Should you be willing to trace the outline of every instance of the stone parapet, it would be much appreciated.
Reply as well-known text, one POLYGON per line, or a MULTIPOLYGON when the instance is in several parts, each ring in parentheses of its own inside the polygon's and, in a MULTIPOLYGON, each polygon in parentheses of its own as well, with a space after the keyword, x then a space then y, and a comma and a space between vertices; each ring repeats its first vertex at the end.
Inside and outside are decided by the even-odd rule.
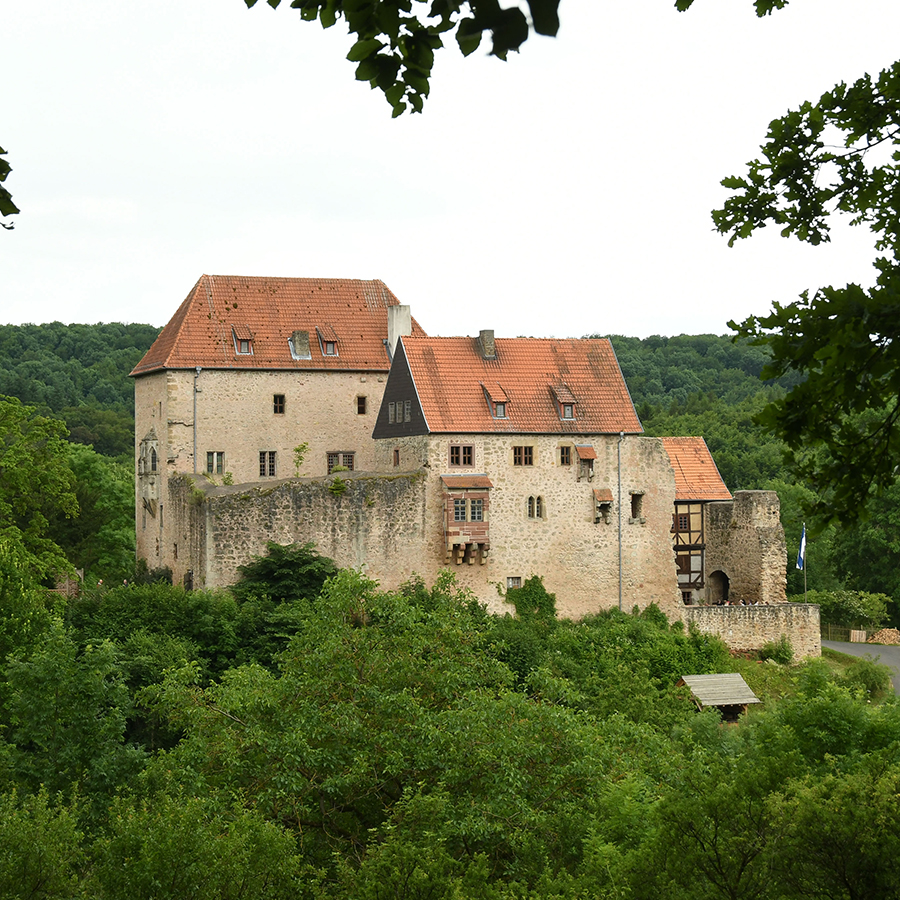
POLYGON ((799 603, 778 603, 767 605, 733 606, 707 606, 685 607, 683 611, 683 622, 696 626, 701 633, 718 635, 731 649, 745 651, 758 650, 768 643, 778 641, 783 634, 790 642, 796 659, 821 656, 820 618, 818 605, 799 603))

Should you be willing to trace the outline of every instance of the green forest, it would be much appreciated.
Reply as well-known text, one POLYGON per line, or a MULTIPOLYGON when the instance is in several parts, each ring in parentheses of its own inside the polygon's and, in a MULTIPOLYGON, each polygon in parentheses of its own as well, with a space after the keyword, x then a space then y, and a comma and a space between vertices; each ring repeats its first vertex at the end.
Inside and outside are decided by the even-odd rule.
MULTIPOLYGON (((719 640, 670 624, 656 607, 629 614, 613 610, 575 623, 556 620, 556 599, 536 576, 506 595, 508 615, 490 615, 447 575, 430 585, 414 577, 393 593, 319 555, 313 546, 270 547, 229 590, 189 592, 168 583, 165 572, 134 568, 132 369, 158 331, 141 325, 0 326, 0 803, 0 896, 14 898, 312 898, 316 900, 641 898, 782 900, 900 896, 896 795, 900 787, 900 714, 885 667, 833 654, 793 664, 791 646, 775 641, 752 658, 732 655, 719 640), (724 726, 715 710, 698 711, 678 679, 681 675, 739 671, 762 701, 735 726, 724 726), (68 599, 45 588, 71 566, 85 570, 85 591, 68 599)), ((611 338, 647 434, 702 434, 730 488, 778 490, 790 555, 795 555, 809 489, 792 479, 781 445, 754 422, 760 408, 793 385, 761 381, 766 351, 722 336, 611 338)), ((868 627, 897 622, 898 581, 893 521, 900 497, 889 492, 871 503, 860 524, 826 527, 808 546, 810 601, 821 604, 823 622, 868 627)), ((802 595, 802 576, 789 561, 789 591, 802 595)))

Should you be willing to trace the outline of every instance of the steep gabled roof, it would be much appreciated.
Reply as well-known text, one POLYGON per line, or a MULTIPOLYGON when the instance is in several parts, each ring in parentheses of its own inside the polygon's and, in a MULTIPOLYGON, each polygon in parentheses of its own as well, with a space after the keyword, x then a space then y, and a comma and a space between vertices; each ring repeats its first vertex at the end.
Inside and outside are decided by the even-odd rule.
POLYGON ((700 501, 731 500, 732 496, 721 477, 704 439, 700 437, 662 437, 661 440, 668 454, 675 475, 676 491, 676 501, 700 501))
MULTIPOLYGON (((206 368, 316 370, 388 371, 390 363, 384 342, 387 336, 387 307, 398 305, 399 301, 380 280, 284 278, 203 275, 131 374, 140 375, 165 369, 206 368), (294 359, 288 342, 295 331, 309 332, 311 359, 294 359), (338 342, 336 355, 324 356, 317 336, 338 342), (251 338, 251 353, 237 353, 235 340, 251 338)), ((425 335, 414 319, 412 325, 413 335, 425 335)))
POLYGON ((431 433, 568 433, 573 434, 640 433, 642 429, 609 340, 603 339, 538 339, 532 338, 496 339, 494 358, 483 358, 479 339, 466 337, 432 338, 414 335, 401 340, 427 427, 431 433), (575 402, 575 418, 562 419, 557 399, 564 386, 575 402), (506 418, 495 418, 489 401, 504 398, 506 418))

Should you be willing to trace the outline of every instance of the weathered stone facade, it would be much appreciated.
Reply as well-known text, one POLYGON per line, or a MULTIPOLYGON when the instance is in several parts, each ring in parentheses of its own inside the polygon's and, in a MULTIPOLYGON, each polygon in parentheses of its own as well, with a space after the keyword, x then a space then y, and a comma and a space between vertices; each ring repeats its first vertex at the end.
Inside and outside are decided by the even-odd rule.
POLYGON ((821 655, 819 606, 802 603, 776 603, 771 605, 727 606, 696 606, 684 608, 683 617, 686 623, 696 626, 702 633, 718 635, 731 649, 745 651, 759 649, 767 643, 774 642, 785 636, 790 640, 795 659, 821 655))
POLYGON ((707 572, 707 603, 783 603, 786 598, 786 542, 780 519, 780 508, 777 494, 772 491, 743 491, 735 493, 734 501, 709 503, 706 508, 707 524, 706 568, 707 572))
POLYGON ((373 417, 380 406, 386 375, 375 373, 331 372, 241 371, 204 369, 200 371, 168 370, 136 378, 136 457, 141 458, 141 445, 151 433, 158 443, 158 471, 139 471, 136 488, 138 554, 153 567, 165 565, 178 569, 176 556, 184 539, 166 518, 167 481, 178 474, 196 474, 220 485, 230 480, 239 485, 260 481, 260 453, 274 454, 275 472, 271 480, 295 475, 293 449, 305 441, 309 446, 299 474, 306 476, 325 476, 328 453, 354 454, 354 469, 373 470, 375 451, 371 437, 373 417), (278 395, 284 398, 284 411, 276 414, 273 398, 278 395), (206 475, 208 454, 212 452, 212 474, 206 475), (157 499, 156 509, 143 501, 157 499))
MULTIPOLYGON (((384 475, 341 473, 347 489, 337 495, 329 489, 334 478, 298 479, 238 486, 214 486, 201 479, 173 479, 169 493, 171 540, 181 548, 174 566, 177 579, 192 571, 195 585, 211 587, 233 583, 239 565, 264 552, 267 539, 283 543, 314 541, 319 550, 343 565, 361 568, 388 588, 397 586, 415 573, 432 580, 445 565, 443 483, 450 438, 410 438, 378 448, 391 468, 396 448, 404 460, 426 463, 418 471, 384 475)), ((473 471, 489 471, 492 484, 488 520, 490 550, 484 563, 450 565, 460 582, 493 610, 505 609, 501 595, 510 579, 541 575, 548 589, 557 594, 560 615, 576 617, 619 605, 619 519, 616 499, 607 519, 597 515, 593 491, 602 486, 618 497, 618 438, 596 435, 592 440, 597 452, 592 480, 578 476, 578 467, 558 465, 559 439, 547 436, 530 439, 536 465, 527 469, 512 466, 513 436, 487 435, 476 440, 473 471), (528 518, 528 497, 542 498, 542 517, 528 518)), ((624 609, 656 603, 674 618, 681 614, 670 538, 672 475, 657 439, 628 436, 622 440, 622 592, 624 609), (641 494, 641 517, 631 517, 633 494, 641 494)))

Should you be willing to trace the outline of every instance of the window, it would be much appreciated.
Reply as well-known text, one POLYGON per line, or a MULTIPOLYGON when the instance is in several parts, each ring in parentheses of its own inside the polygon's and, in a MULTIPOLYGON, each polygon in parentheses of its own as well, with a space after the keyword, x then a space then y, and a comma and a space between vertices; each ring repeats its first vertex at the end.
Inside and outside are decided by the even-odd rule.
POLYGON ((283 415, 285 412, 285 395, 281 394, 273 394, 273 412, 277 415, 283 415))
POLYGON ((393 401, 388 404, 388 416, 389 424, 394 424, 396 421, 396 405, 393 401))
POLYGON ((527 516, 531 519, 542 519, 544 516, 544 502, 542 496, 530 496, 527 501, 527 516))
POLYGON ((332 341, 324 341, 324 355, 329 356, 333 356, 337 355, 336 350, 336 342, 332 341))
POLYGON ((357 410, 357 415, 365 415, 367 412, 367 400, 366 396, 357 396, 356 400, 357 410))
POLYGON ((520 576, 507 576, 507 589, 514 589, 522 587, 522 580, 520 576))
POLYGON ((252 334, 248 325, 232 324, 231 327, 233 340, 236 353, 245 355, 252 354, 252 334))
POLYGON ((450 466, 457 466, 472 467, 474 458, 474 449, 473 445, 450 445, 450 466))
POLYGON ((238 342, 238 354, 250 354, 251 350, 250 345, 250 341, 246 339, 240 339, 238 342))
POLYGON ((353 471, 355 462, 355 453, 346 451, 343 452, 333 451, 327 453, 327 472, 330 476, 336 467, 340 466, 349 471, 353 471))
POLYGON ((213 474, 222 475, 224 472, 224 452, 212 451, 207 453, 207 457, 206 470, 208 474, 213 474))
POLYGON ((461 522, 466 520, 466 499, 454 499, 454 521, 461 522))
POLYGON ((404 422, 411 422, 411 400, 404 400, 404 422))
POLYGON ((151 448, 150 459, 150 473, 157 473, 158 463, 158 456, 156 448, 151 448))
POLYGON ((690 516, 685 513, 679 513, 676 517, 676 529, 680 532, 686 532, 690 530, 689 523, 690 525, 690 516))
POLYGON ((496 402, 494 405, 494 414, 495 418, 506 418, 506 402, 496 402))
POLYGON ((574 404, 562 404, 562 419, 574 419, 574 404))
POLYGON ((393 452, 393 465, 397 468, 400 464, 400 448, 395 448, 393 452))
POLYGON ((469 501, 470 505, 470 521, 475 522, 479 522, 483 521, 484 515, 484 503, 483 499, 473 499, 469 501))
POLYGON ((533 466, 533 446, 515 446, 513 449, 513 466, 533 466))
POLYGON ((643 498, 644 496, 642 492, 631 492, 631 518, 633 521, 642 519, 643 513, 643 498))
POLYGON ((260 477, 274 477, 276 474, 276 451, 259 451, 259 471, 260 477))
POLYGON ((561 446, 559 449, 559 461, 561 466, 570 466, 572 461, 571 447, 567 446, 561 446))

